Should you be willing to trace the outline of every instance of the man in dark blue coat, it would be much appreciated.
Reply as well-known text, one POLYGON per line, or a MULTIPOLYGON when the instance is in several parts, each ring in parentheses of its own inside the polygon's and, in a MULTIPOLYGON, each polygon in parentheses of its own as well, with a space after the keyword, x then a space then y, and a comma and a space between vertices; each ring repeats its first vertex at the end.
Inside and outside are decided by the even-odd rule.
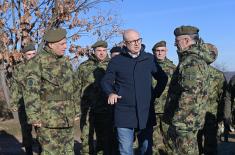
POLYGON ((102 81, 102 87, 105 92, 108 96, 108 104, 115 105, 114 112, 114 124, 117 129, 117 136, 119 144, 119 150, 121 155, 133 155, 133 145, 134 133, 137 129, 137 135, 139 143, 139 151, 141 155, 152 155, 152 126, 154 115, 154 111, 153 102, 155 97, 159 97, 164 89, 167 82, 167 76, 161 68, 156 62, 153 55, 144 51, 144 45, 142 45, 142 39, 137 31, 130 29, 123 32, 123 40, 125 44, 124 48, 121 54, 111 59, 109 64, 105 75, 102 81), (152 85, 152 76, 158 81, 157 85, 153 90, 152 85))

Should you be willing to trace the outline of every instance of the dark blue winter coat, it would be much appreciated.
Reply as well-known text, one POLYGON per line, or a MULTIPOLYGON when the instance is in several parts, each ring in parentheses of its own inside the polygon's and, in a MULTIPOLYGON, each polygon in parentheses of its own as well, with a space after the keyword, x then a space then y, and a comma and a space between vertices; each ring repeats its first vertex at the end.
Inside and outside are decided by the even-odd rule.
POLYGON ((112 58, 108 65, 105 76, 103 78, 101 84, 104 91, 107 95, 115 93, 123 97, 115 104, 114 113, 114 122, 116 127, 127 128, 132 128, 143 129, 146 127, 147 121, 149 117, 149 111, 151 111, 151 115, 154 115, 152 109, 150 109, 150 103, 155 97, 159 97, 164 89, 167 82, 167 76, 165 73, 157 63, 153 55, 144 51, 144 46, 142 46, 139 56, 136 58, 132 58, 128 53, 128 49, 124 48, 121 54, 112 58), (152 87, 152 76, 158 81, 157 86, 154 90, 152 87))

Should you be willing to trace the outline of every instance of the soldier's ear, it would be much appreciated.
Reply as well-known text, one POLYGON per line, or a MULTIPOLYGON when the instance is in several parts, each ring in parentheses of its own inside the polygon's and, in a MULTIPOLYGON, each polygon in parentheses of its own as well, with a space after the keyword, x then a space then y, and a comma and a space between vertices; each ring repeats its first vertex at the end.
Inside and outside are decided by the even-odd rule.
POLYGON ((187 41, 187 44, 191 43, 192 39, 188 36, 186 38, 185 36, 186 43, 187 41))
POLYGON ((52 43, 48 43, 48 47, 51 48, 52 48, 53 44, 52 43))
POLYGON ((166 48, 166 54, 168 52, 168 48, 166 48))

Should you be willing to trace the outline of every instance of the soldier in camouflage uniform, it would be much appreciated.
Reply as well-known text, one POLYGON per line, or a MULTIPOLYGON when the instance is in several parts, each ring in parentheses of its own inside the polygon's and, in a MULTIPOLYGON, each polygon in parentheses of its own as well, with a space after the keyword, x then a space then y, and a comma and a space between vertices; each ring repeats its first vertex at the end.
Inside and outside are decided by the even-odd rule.
POLYGON ((235 125, 235 112, 234 108, 235 94, 235 74, 230 80, 226 90, 225 105, 224 112, 224 116, 226 124, 231 125, 234 127, 235 125))
POLYGON ((113 138, 113 128, 112 122, 113 120, 111 107, 106 103, 107 98, 101 89, 100 82, 105 72, 109 59, 107 53, 107 43, 104 41, 98 41, 91 46, 94 50, 94 54, 91 55, 88 60, 80 65, 77 72, 78 78, 81 88, 80 92, 81 96, 81 112, 82 112, 80 125, 82 133, 82 145, 83 143, 82 153, 83 155, 88 154, 94 154, 103 152, 104 155, 111 155, 113 146, 112 142, 113 138), (97 140, 97 144, 95 150, 93 145, 94 129, 96 134, 97 140))
MULTIPOLYGON (((159 65, 162 67, 163 71, 167 74, 168 78, 168 82, 166 87, 164 91, 160 97, 155 100, 155 110, 156 114, 157 126, 154 127, 153 140, 154 145, 153 146, 153 153, 156 155, 165 153, 170 151, 171 150, 167 149, 166 140, 164 135, 166 134, 167 129, 167 125, 163 122, 162 121, 162 117, 166 100, 170 81, 176 67, 173 63, 173 62, 169 60, 166 56, 167 55, 167 51, 166 42, 164 41, 160 41, 155 44, 152 49, 153 53, 155 56, 159 65)), ((153 82, 153 85, 156 85, 157 81, 155 79, 153 82)))
POLYGON ((23 93, 24 89, 22 81, 26 80, 25 79, 28 71, 27 68, 31 63, 28 61, 36 55, 35 45, 31 43, 30 43, 23 48, 21 52, 23 53, 24 57, 24 61, 16 66, 12 74, 11 86, 10 89, 11 97, 10 102, 12 111, 14 112, 18 110, 19 119, 21 127, 22 137, 22 142, 25 149, 27 155, 31 155, 33 154, 32 149, 32 135, 31 133, 32 129, 32 125, 27 123, 27 118, 25 110, 24 100, 23 97, 23 93))
POLYGON ((56 28, 58 29, 52 29, 47 31, 44 36, 45 46, 31 61, 31 65, 27 69, 29 70, 26 76, 25 85, 25 90, 23 95, 25 102, 26 113, 27 113, 29 123, 38 128, 37 131, 38 140, 42 148, 42 155, 74 155, 74 121, 78 119, 79 109, 79 105, 74 103, 78 96, 76 91, 78 86, 75 80, 71 64, 68 59, 64 57, 64 53, 67 47, 66 42, 66 29, 56 28))
POLYGON ((204 123, 205 121, 204 126, 202 130, 200 130, 198 135, 199 149, 200 153, 204 153, 206 155, 216 155, 217 153, 217 144, 218 138, 217 134, 218 128, 218 123, 222 123, 223 114, 224 100, 225 91, 226 85, 226 80, 224 74, 219 70, 210 65, 210 64, 216 60, 218 53, 218 52, 217 48, 213 45, 209 43, 205 43, 205 44, 209 49, 209 55, 211 58, 211 60, 206 62, 209 66, 209 83, 210 87, 208 89, 208 103, 205 109, 206 113, 204 123))
POLYGON ((204 123, 202 121, 205 115, 205 111, 203 110, 205 106, 208 101, 208 92, 207 92, 209 84, 207 82, 209 70, 206 61, 208 57, 209 52, 208 48, 204 47, 200 41, 198 33, 199 29, 195 27, 191 26, 182 26, 174 29, 175 39, 175 44, 177 47, 180 59, 179 63, 173 75, 169 88, 169 92, 165 108, 163 119, 170 124, 168 131, 168 135, 173 145, 174 154, 185 155, 194 155, 199 153, 197 142, 197 134, 199 129, 201 129, 204 123))

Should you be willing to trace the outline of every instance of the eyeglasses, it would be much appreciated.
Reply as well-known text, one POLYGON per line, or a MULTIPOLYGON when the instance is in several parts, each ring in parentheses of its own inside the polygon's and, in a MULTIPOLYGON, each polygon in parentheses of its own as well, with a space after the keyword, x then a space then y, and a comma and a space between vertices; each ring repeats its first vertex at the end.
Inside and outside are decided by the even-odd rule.
POLYGON ((140 44, 142 42, 142 38, 138 38, 140 39, 129 41, 125 41, 126 43, 131 45, 140 44))

